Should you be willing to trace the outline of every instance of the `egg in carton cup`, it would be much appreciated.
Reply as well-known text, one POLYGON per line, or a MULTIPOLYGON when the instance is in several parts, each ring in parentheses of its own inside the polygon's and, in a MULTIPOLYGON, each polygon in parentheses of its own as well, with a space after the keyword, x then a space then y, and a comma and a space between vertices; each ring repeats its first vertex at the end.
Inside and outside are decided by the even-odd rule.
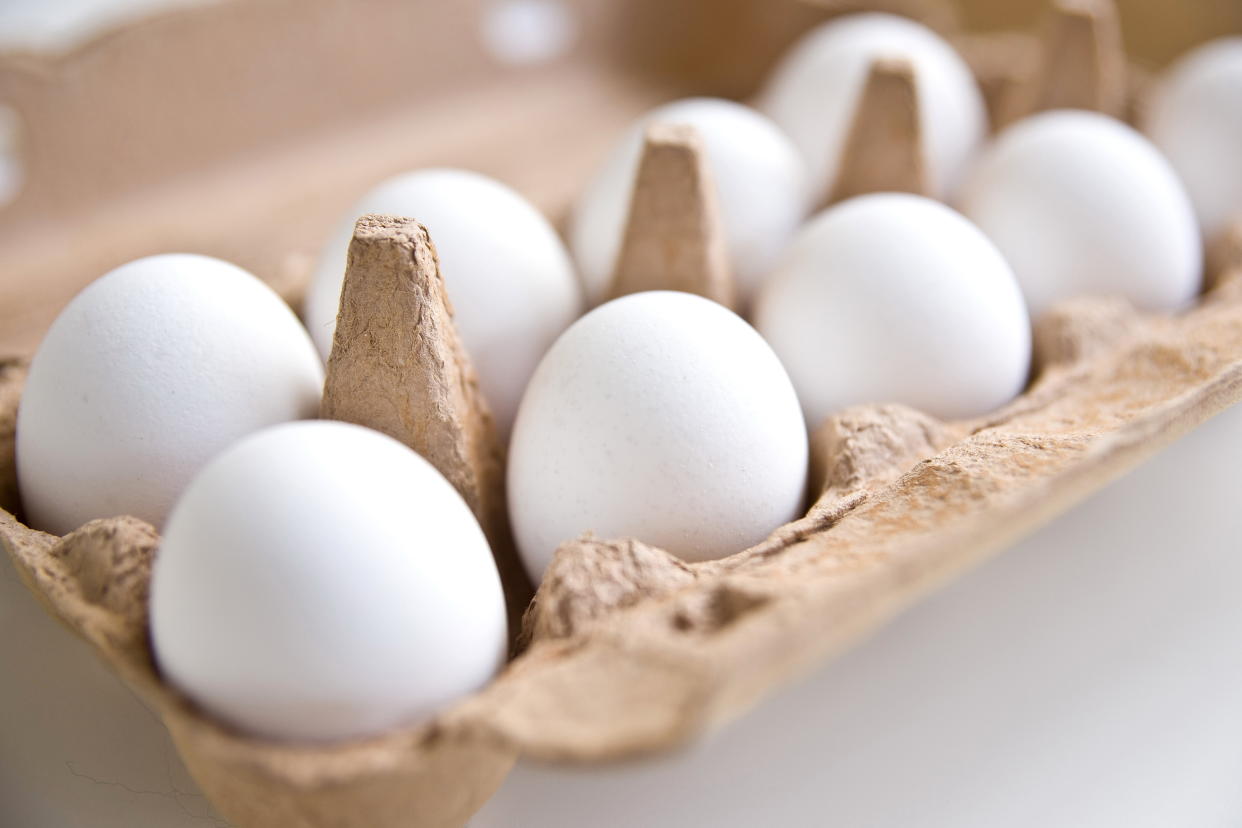
MULTIPOLYGON (((865 405, 829 417, 812 436, 812 507, 750 549, 718 560, 690 564, 639 539, 577 538, 561 545, 525 615, 512 662, 490 685, 423 724, 347 744, 299 745, 262 740, 219 723, 165 682, 153 657, 148 626, 148 584, 160 540, 154 528, 130 516, 95 520, 60 539, 20 523, 13 454, 16 409, 25 370, 18 360, 0 366, 0 537, 21 576, 52 613, 78 634, 163 718, 189 770, 222 814, 247 828, 461 825, 495 791, 517 758, 590 764, 668 751, 743 713, 777 686, 817 665, 941 583, 1070 506, 1242 396, 1242 223, 1236 223, 1212 249, 1210 289, 1195 308, 1178 316, 1140 314, 1120 299, 1076 299, 1043 316, 1035 330, 1036 375, 1024 394, 996 413, 968 421, 943 422, 902 405, 865 405)), ((322 408, 323 417, 359 423, 393 436, 429 459, 464 497, 493 545, 513 617, 529 604, 530 587, 514 549, 504 505, 503 450, 456 332, 432 239, 414 219, 369 215, 358 220, 352 240, 322 408)), ((700 140, 690 127, 660 123, 648 128, 611 294, 670 287, 730 303, 735 300, 709 168, 700 140)), ((995 64, 996 43, 970 45, 995 121, 1046 107, 1080 106, 1119 113, 1129 108, 1115 15, 1107 4, 1058 6, 1043 42, 1022 39, 1024 59, 995 64)), ((848 133, 843 166, 830 200, 878 190, 926 191, 914 72, 900 59, 873 64, 848 133)))

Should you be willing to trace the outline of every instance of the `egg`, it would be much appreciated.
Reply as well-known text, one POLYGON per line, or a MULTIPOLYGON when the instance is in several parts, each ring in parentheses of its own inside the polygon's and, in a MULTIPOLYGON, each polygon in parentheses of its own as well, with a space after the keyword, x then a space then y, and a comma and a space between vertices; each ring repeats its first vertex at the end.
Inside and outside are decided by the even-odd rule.
POLYGON ((873 60, 897 57, 911 62, 917 88, 920 127, 924 142, 924 162, 930 193, 943 199, 953 191, 965 167, 986 136, 988 121, 984 99, 967 64, 944 39, 916 21, 883 13, 863 13, 844 16, 824 24, 804 35, 780 61, 760 96, 759 107, 790 135, 808 161, 810 176, 820 200, 832 191, 857 104, 873 60))
POLYGON ((1059 301, 1082 294, 1120 296, 1147 311, 1172 311, 1186 306, 1200 290, 1203 248, 1192 207, 1171 166, 1147 139, 1120 121, 1093 112, 1062 110, 1033 115, 1006 128, 982 155, 963 188, 960 207, 992 240, 1013 267, 1032 313, 1037 316, 1059 301))
POLYGON ((646 127, 653 124, 673 124, 694 126, 702 141, 711 177, 714 183, 728 255, 742 304, 746 303, 806 214, 808 196, 805 163, 787 136, 770 120, 749 107, 731 101, 709 98, 690 98, 663 105, 643 115, 617 143, 575 205, 569 241, 592 306, 608 297, 623 238, 646 127))
POLYGON ((316 416, 322 392, 324 368, 307 333, 285 303, 255 276, 227 262, 192 254, 164 254, 132 261, 99 278, 71 301, 54 322, 35 354, 19 407, 16 442, 19 488, 30 524, 61 535, 92 519, 130 513, 159 527, 180 491, 208 459, 241 437, 272 424, 316 416))
POLYGON ((582 310, 581 290, 565 246, 546 219, 525 199, 505 185, 477 173, 455 169, 432 168, 403 174, 385 181, 366 194, 343 218, 321 256, 305 304, 305 318, 323 357, 329 355, 338 312, 348 247, 357 217, 370 212, 415 218, 429 230, 454 312, 454 323, 477 373, 481 390, 503 435, 508 433, 525 385, 543 353, 582 310))
POLYGON ((963 216, 934 200, 912 195, 888 193, 867 195, 843 201, 812 219, 791 246, 760 297, 755 322, 790 373, 812 428, 847 405, 900 402, 941 418, 955 419, 981 415, 1004 404, 1024 388, 1031 354, 1031 328, 1023 299, 1014 275, 996 247, 963 216))
POLYGON ((151 578, 151 632, 156 661, 164 677, 225 724, 262 737, 291 741, 324 741, 362 737, 422 721, 453 700, 484 685, 503 662, 507 644, 505 607, 498 574, 482 531, 462 498, 429 462, 392 438, 359 426, 328 420, 279 425, 245 438, 212 460, 186 489, 169 518, 151 578))
POLYGON ((1209 240, 1218 236, 1229 222, 1242 219, 1242 45, 1242 37, 1227 37, 1212 41, 1192 51, 1172 65, 1159 79, 1150 97, 1145 119, 1145 131, 1169 159, 1188 192, 1204 234, 1209 240))
POLYGON ((508 471, 508 502, 520 551, 530 575, 539 581, 557 546, 588 531, 605 538, 634 537, 692 561, 729 555, 752 545, 801 512, 806 488, 808 453, 807 434, 793 386, 774 353, 753 328, 725 307, 693 294, 655 291, 632 294, 606 303, 581 318, 559 338, 539 365, 523 400, 512 439, 508 471))

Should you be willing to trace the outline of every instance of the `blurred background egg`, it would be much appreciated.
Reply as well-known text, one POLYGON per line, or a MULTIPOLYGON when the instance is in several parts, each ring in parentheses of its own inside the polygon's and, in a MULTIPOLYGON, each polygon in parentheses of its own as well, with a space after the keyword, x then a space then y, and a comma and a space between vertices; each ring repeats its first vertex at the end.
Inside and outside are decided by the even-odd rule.
POLYGON ((693 126, 701 136, 717 194, 727 251, 744 306, 806 214, 808 194, 806 170, 802 157, 786 135, 765 116, 737 102, 711 98, 690 98, 660 106, 641 117, 618 142, 575 205, 570 241, 591 305, 607 298, 623 238, 646 126, 654 124, 679 124, 693 126))
POLYGON ((246 438, 217 457, 191 483, 171 514, 155 565, 151 590, 151 627, 157 663, 167 678, 214 715, 248 732, 280 740, 317 741, 361 737, 422 720, 449 702, 485 684, 504 661, 507 645, 504 598, 488 544, 466 503, 432 465, 397 441, 359 426, 326 420, 277 426, 246 438))
POLYGON ((1097 113, 1064 109, 1033 115, 1006 128, 983 153, 962 189, 961 211, 976 223, 1002 251, 1017 277, 1032 314, 1036 317, 1054 303, 1077 295, 1117 295, 1145 310, 1170 311, 1185 307, 1197 294, 1201 283, 1203 254, 1199 232, 1190 200, 1168 161, 1141 134, 1121 122, 1097 113))
POLYGON ((475 172, 437 167, 408 173, 386 180, 363 197, 344 217, 321 256, 304 306, 308 325, 325 360, 329 356, 338 310, 348 247, 357 217, 370 212, 415 218, 429 230, 453 309, 455 324, 478 375, 481 389, 503 434, 508 433, 525 385, 543 353, 582 310, 581 291, 568 254, 553 228, 537 209, 509 187, 475 172))
POLYGON ((128 513, 158 526, 185 485, 207 460, 236 440, 267 425, 316 416, 322 392, 323 368, 307 333, 291 310, 273 291, 249 273, 227 262, 193 254, 165 254, 137 260, 113 270, 84 289, 59 315, 35 354, 18 413, 17 448, 19 487, 30 524, 61 535, 92 519, 128 513))
POLYGON ((964 217, 936 201, 907 194, 873 194, 841 202, 813 219, 797 238, 761 294, 755 324, 780 357, 793 380, 812 429, 837 410, 859 403, 901 402, 943 419, 957 419, 984 414, 1008 401, 1023 389, 1029 368, 1031 335, 1027 312, 1015 277, 996 247, 964 217))
POLYGON ((691 294, 658 291, 628 295, 601 306, 580 319, 559 338, 540 364, 523 399, 510 448, 508 498, 517 541, 529 573, 538 581, 558 545, 590 530, 603 538, 634 537, 692 561, 715 558, 741 551, 800 514, 804 502, 808 457, 807 432, 792 384, 773 351, 745 321, 721 305, 691 294))
POLYGON ((1242 220, 1242 36, 1214 40, 1195 49, 1169 67, 1154 86, 1145 111, 1145 131, 1167 157, 1180 177, 1195 209, 1204 236, 1210 241, 1219 235, 1230 221, 1242 220))
POLYGON ((760 109, 783 128, 805 156, 814 192, 820 201, 831 191, 859 96, 873 60, 885 58, 907 59, 913 67, 919 102, 919 122, 925 141, 925 167, 931 194, 942 199, 951 194, 970 158, 986 136, 988 125, 984 100, 969 67, 945 40, 922 24, 909 19, 882 13, 859 13, 832 20, 805 34, 780 61, 760 96, 760 109))

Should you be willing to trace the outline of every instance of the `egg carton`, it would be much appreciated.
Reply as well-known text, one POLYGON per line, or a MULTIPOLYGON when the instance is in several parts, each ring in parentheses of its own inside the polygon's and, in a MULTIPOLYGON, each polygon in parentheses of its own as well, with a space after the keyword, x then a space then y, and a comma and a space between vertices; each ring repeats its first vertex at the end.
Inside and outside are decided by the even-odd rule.
MULTIPOLYGON (((162 716, 189 770, 220 812, 243 827, 460 825, 498 788, 517 757, 587 764, 668 751, 736 717, 789 679, 810 670, 955 574, 1003 548, 1242 397, 1242 222, 1213 249, 1209 289, 1195 308, 1177 317, 1140 314, 1118 299, 1082 299, 1056 308, 1035 327, 1037 373, 1025 393, 999 412, 972 421, 942 422, 900 405, 868 405, 845 411, 819 426, 812 438, 814 506, 749 550, 715 561, 688 563, 634 539, 578 538, 561 546, 532 602, 503 511, 503 451, 457 336, 430 235, 412 218, 365 215, 355 226, 325 390, 323 416, 358 422, 391 434, 433 461, 476 511, 497 556, 514 617, 525 608, 513 661, 490 685, 424 724, 370 739, 318 747, 257 740, 219 724, 162 680, 150 649, 147 589, 160 538, 152 527, 130 516, 95 520, 60 539, 20 523, 13 458, 14 420, 26 365, 20 358, 0 362, 0 501, 0 538, 23 579, 54 615, 94 646, 104 661, 162 716), (372 301, 376 294, 401 297, 396 304, 372 301)), ((733 301, 709 170, 696 135, 684 127, 656 124, 647 133, 613 294, 667 286, 733 301)), ((970 42, 995 121, 1051 106, 1079 106, 1123 114, 1140 99, 1127 77, 1113 10, 1105 3, 1057 6, 1044 37, 970 42)), ((916 100, 909 65, 885 60, 873 65, 850 132, 843 174, 831 199, 877 190, 924 190, 916 100)))

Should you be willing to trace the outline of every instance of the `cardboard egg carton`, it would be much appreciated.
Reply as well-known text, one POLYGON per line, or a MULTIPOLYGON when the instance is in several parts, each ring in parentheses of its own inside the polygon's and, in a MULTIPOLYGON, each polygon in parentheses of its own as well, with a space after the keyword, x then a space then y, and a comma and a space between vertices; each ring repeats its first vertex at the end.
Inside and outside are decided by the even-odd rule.
MULTIPOLYGON (((192 775, 224 816, 246 828, 459 826, 492 794, 517 758, 580 763, 628 758, 670 750, 738 716, 786 680, 809 670, 930 590, 1069 507, 1242 396, 1242 224, 1213 250, 1210 288, 1194 310, 1176 317, 1139 314, 1118 299, 1088 298, 1061 306, 1036 326, 1037 372, 1027 391, 1001 411, 972 421, 943 423, 904 406, 877 404, 844 411, 817 427, 812 440, 814 503, 807 514, 748 551, 693 565, 635 539, 567 538, 529 606, 530 587, 514 552, 504 511, 502 448, 455 330, 431 235, 411 217, 366 216, 359 219, 349 253, 340 315, 327 372, 323 416, 365 424, 398 438, 434 462, 477 513, 497 556, 519 637, 512 662, 489 686, 421 725, 345 745, 289 745, 255 739, 218 723, 162 680, 149 643, 147 588, 159 538, 154 528, 129 516, 96 520, 61 539, 21 524, 12 456, 15 413, 25 370, 22 358, 0 362, 0 506, 0 538, 22 577, 53 615, 95 646, 102 659, 161 715, 192 775), (398 303, 372 301, 398 293, 398 303)), ((733 295, 708 165, 693 130, 657 124, 647 134, 612 294, 670 286, 730 303, 733 295)), ((996 62, 997 41, 973 41, 968 47, 997 121, 1049 106, 1082 105, 1122 114, 1135 105, 1110 5, 1058 6, 1042 39, 1020 39, 1028 59, 996 62)), ((887 60, 874 64, 857 108, 833 200, 878 189, 923 191, 916 94, 909 65, 887 60)), ((238 260, 284 282, 294 298, 307 267, 287 254, 300 243, 286 227, 269 232, 221 215, 217 224, 187 231, 202 240, 242 238, 238 260)), ((587 168, 573 160, 556 167, 544 206, 563 205, 587 168)), ((197 189, 188 185, 118 209, 129 218, 188 199, 197 189)), ((531 81, 532 106, 559 100, 577 87, 551 75, 531 81)), ((221 30, 254 28, 237 7, 187 13, 221 30)), ((306 150, 297 164, 322 161, 363 145, 354 134, 306 150)), ((374 162, 345 154, 336 176, 366 178, 374 162)), ((791 32, 822 15, 795 8, 780 23, 791 32)), ((292 161, 261 181, 301 186, 292 161)), ((32 303, 32 331, 59 295, 53 290, 32 303)), ((169 227, 152 235, 155 244, 172 246, 187 230, 169 227)), ((80 257, 78 273, 107 258, 101 246, 80 257)), ((513 133, 493 135, 492 156, 506 155, 513 133)), ((499 101, 478 90, 503 82, 487 77, 471 100, 499 101)), ((613 117, 597 131, 600 145, 622 118, 613 117)), ((235 185, 250 168, 242 165, 222 177, 235 185)), ((288 196, 258 193, 260 208, 288 196)), ((27 252, 17 243, 6 249, 16 262, 27 252)), ((655 86, 646 95, 668 97, 672 87, 655 86)))

